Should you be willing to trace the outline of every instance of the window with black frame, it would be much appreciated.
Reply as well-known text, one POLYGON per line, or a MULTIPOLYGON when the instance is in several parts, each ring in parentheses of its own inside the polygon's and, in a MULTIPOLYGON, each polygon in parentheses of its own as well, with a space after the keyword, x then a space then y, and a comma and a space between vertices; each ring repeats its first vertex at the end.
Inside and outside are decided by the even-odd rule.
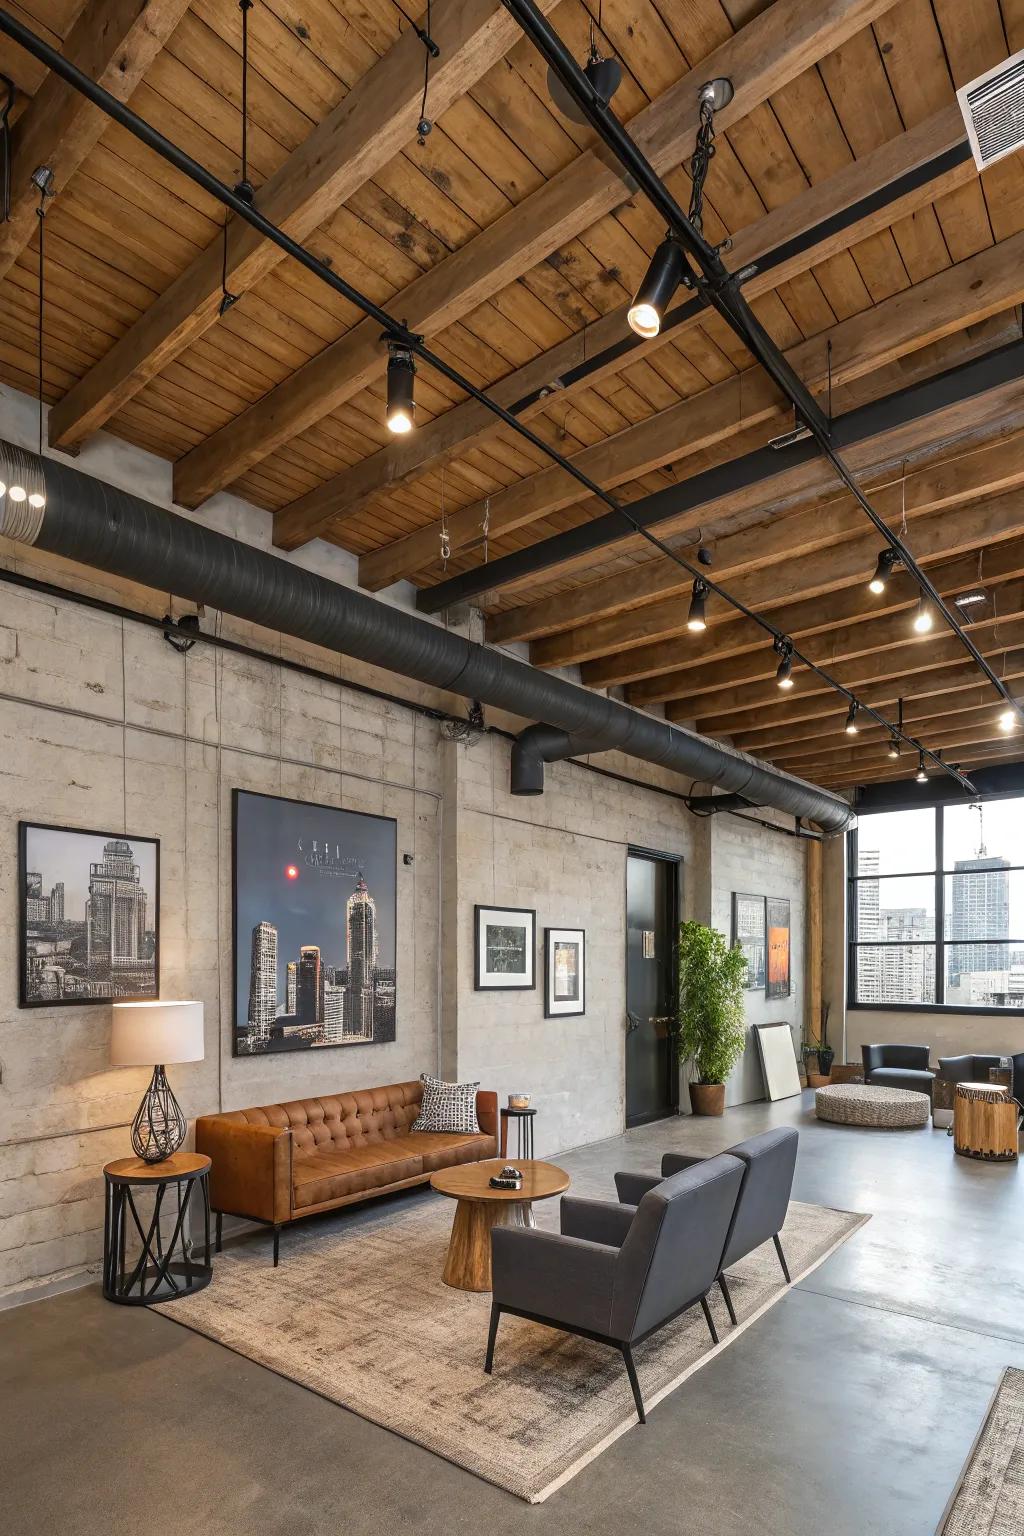
POLYGON ((1005 797, 984 801, 862 814, 850 838, 848 920, 850 1005, 863 1007, 1003 1011, 1024 1009, 1024 797, 1005 797))

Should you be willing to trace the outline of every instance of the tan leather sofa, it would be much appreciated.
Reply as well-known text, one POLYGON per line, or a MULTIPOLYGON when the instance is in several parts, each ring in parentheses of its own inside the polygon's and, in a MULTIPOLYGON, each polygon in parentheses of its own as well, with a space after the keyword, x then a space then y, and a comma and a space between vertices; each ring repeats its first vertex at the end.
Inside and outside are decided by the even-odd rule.
POLYGON ((427 1182, 436 1169, 497 1156, 497 1094, 478 1091, 476 1105, 480 1134, 435 1133, 410 1130, 420 1111, 423 1083, 416 1081, 199 1117, 196 1122, 196 1150, 211 1157, 210 1200, 217 1217, 217 1245, 220 1249, 223 1214, 240 1216, 274 1226, 274 1265, 278 1263, 280 1226, 302 1217, 357 1202, 378 1194, 427 1182))

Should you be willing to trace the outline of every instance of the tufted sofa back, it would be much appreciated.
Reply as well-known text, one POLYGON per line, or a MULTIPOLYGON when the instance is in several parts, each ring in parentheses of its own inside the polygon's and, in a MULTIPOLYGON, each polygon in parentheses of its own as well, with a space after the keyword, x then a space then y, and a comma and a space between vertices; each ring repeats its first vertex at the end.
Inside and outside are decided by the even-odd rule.
POLYGON ((375 1143, 407 1134, 419 1113, 424 1085, 419 1080, 397 1084, 228 1112, 219 1117, 224 1121, 291 1128, 294 1151, 299 1154, 332 1149, 345 1150, 375 1143))

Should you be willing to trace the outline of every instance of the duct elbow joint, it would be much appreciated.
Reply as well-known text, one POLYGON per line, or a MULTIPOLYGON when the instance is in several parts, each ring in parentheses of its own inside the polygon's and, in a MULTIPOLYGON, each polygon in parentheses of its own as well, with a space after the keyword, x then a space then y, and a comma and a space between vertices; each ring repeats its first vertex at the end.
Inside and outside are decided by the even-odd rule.
POLYGON ((570 739, 565 732, 544 724, 535 724, 527 728, 515 738, 512 748, 510 770, 510 793, 515 796, 534 796, 543 794, 545 785, 545 764, 571 755, 570 739))

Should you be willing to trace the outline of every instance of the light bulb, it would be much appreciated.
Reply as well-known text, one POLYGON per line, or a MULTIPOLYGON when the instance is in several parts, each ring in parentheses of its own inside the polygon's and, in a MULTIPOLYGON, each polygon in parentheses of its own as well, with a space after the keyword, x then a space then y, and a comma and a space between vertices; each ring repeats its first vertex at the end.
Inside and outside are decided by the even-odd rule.
POLYGON ((659 335, 661 324, 660 316, 654 305, 644 302, 638 302, 630 307, 627 313, 628 324, 634 333, 645 339, 650 339, 659 335))
POLYGON ((9 495, 11 500, 19 503, 25 501, 27 497, 27 493, 23 487, 19 485, 12 485, 9 490, 9 495))
POLYGON ((922 634, 930 632, 934 623, 934 616, 931 608, 922 595, 917 608, 913 622, 913 628, 915 632, 922 634))
POLYGON ((31 492, 28 497, 29 504, 34 508, 40 508, 44 507, 46 503, 46 499, 44 494, 40 492, 31 492))
POLYGON ((1016 728, 1018 721, 1017 712, 1011 709, 1007 709, 1000 714, 998 720, 999 728, 1005 733, 1009 734, 1016 728))
POLYGON ((681 246, 670 234, 660 244, 654 254, 644 278, 627 312, 627 321, 634 333, 647 340, 659 335, 664 314, 684 274, 685 262, 681 246))

